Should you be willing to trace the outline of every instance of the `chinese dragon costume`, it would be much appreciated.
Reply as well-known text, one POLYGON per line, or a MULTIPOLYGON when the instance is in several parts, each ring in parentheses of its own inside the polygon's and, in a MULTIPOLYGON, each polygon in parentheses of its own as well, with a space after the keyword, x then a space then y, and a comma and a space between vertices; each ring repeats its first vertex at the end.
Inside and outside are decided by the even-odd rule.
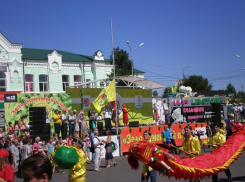
POLYGON ((180 158, 180 156, 170 154, 168 149, 155 144, 144 141, 140 141, 131 143, 129 150, 128 161, 133 169, 137 170, 139 166, 138 160, 151 167, 159 172, 165 176, 171 177, 175 177, 177 179, 183 178, 186 180, 188 179, 203 178, 206 176, 211 176, 212 174, 216 174, 225 170, 235 161, 245 148, 245 125, 243 125, 238 132, 229 137, 229 138, 222 146, 215 150, 211 153, 206 153, 202 156, 198 156, 192 159, 190 158, 180 158))

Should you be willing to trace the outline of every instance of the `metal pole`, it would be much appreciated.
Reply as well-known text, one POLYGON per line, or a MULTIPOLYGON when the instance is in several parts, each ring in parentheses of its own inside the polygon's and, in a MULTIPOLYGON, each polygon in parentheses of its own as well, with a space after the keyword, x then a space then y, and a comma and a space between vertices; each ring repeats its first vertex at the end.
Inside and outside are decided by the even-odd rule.
POLYGON ((133 66, 134 68, 133 63, 132 50, 131 52, 131 58, 132 70, 132 77, 134 73, 133 72, 133 66))
MULTIPOLYGON (((113 37, 113 32, 112 21, 112 17, 110 17, 111 21, 111 33, 112 47, 112 52, 113 62, 114 76, 114 80, 115 78, 115 67, 114 52, 113 37)), ((116 133, 118 136, 118 131, 117 116, 117 98, 115 101, 115 117, 116 121, 115 119, 116 127, 116 133)), ((116 96, 116 80, 115 82, 115 98, 116 96)))

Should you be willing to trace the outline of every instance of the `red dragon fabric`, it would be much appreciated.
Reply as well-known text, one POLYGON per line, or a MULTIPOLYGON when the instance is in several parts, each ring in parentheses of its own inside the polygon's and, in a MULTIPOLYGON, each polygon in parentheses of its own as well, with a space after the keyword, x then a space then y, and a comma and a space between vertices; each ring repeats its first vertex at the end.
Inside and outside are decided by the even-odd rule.
POLYGON ((170 177, 174 177, 177 179, 183 178, 186 180, 188 179, 203 178, 206 176, 211 176, 212 174, 216 174, 223 171, 229 167, 238 157, 242 152, 245 148, 245 126, 243 125, 238 132, 229 137, 229 138, 222 146, 217 149, 213 150, 211 154, 207 153, 202 156, 198 156, 193 159, 187 158, 181 158, 177 155, 168 154, 169 150, 162 148, 155 144, 144 141, 140 141, 132 143, 129 150, 129 155, 128 159, 129 163, 133 169, 137 169, 139 165, 135 160, 139 160, 153 168, 164 175, 170 177))

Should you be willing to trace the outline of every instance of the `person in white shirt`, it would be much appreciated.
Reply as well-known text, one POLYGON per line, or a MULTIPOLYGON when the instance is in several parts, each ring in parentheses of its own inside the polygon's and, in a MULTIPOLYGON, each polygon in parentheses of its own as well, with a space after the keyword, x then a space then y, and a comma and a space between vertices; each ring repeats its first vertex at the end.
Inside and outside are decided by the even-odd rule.
POLYGON ((98 113, 97 117, 96 115, 97 126, 99 133, 100 136, 104 135, 103 134, 103 118, 101 114, 102 113, 98 113))
POLYGON ((74 138, 75 130, 75 119, 76 119, 74 115, 73 116, 73 111, 70 111, 69 120, 68 118, 69 126, 69 134, 73 135, 72 136, 72 138, 74 138))
POLYGON ((237 116, 238 114, 238 108, 236 103, 234 103, 231 109, 233 111, 234 115, 234 121, 236 122, 238 118, 237 116))
POLYGON ((64 140, 67 139, 67 130, 68 116, 66 114, 66 110, 62 110, 62 124, 61 129, 62 133, 61 131, 62 135, 62 139, 64 140))
POLYGON ((163 107, 165 118, 165 123, 167 126, 168 122, 168 111, 169 109, 167 105, 167 101, 165 99, 163 102, 163 107))
POLYGON ((49 139, 51 135, 51 129, 50 124, 49 113, 47 110, 46 115, 46 130, 48 138, 49 139))
POLYGON ((240 116, 241 121, 243 121, 244 117, 244 108, 243 103, 239 103, 238 109, 240 116))
POLYGON ((104 115, 105 125, 106 131, 109 130, 111 131, 111 113, 107 106, 105 106, 105 109, 103 113, 104 115))
POLYGON ((95 155, 94 164, 94 171, 98 171, 97 172, 101 170, 99 167, 101 162, 101 145, 103 144, 103 140, 102 142, 98 137, 99 133, 97 129, 94 130, 94 134, 95 136, 93 138, 94 151, 95 155))

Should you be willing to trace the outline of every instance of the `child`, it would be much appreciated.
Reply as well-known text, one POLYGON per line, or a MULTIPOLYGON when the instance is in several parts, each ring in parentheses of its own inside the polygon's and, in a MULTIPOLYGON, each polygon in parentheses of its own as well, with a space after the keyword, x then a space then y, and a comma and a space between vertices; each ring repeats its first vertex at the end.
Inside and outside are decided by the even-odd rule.
POLYGON ((54 151, 53 138, 50 138, 48 142, 46 147, 47 149, 47 155, 50 160, 52 160, 51 152, 54 151))
POLYGON ((8 136, 12 142, 13 138, 14 140, 14 134, 13 130, 9 130, 8 135, 8 136))
POLYGON ((5 137, 5 133, 3 132, 3 128, 0 128, 0 137, 5 137))
POLYGON ((13 130, 12 123, 13 122, 9 122, 8 125, 8 129, 7 127, 8 132, 11 130, 13 130))
POLYGON ((89 162, 93 162, 90 160, 90 146, 91 148, 90 140, 88 136, 89 135, 85 135, 86 138, 87 136, 87 139, 85 143, 86 149, 87 158, 89 159, 89 162))
POLYGON ((69 138, 67 140, 67 146, 72 146, 72 134, 69 134, 69 138))

